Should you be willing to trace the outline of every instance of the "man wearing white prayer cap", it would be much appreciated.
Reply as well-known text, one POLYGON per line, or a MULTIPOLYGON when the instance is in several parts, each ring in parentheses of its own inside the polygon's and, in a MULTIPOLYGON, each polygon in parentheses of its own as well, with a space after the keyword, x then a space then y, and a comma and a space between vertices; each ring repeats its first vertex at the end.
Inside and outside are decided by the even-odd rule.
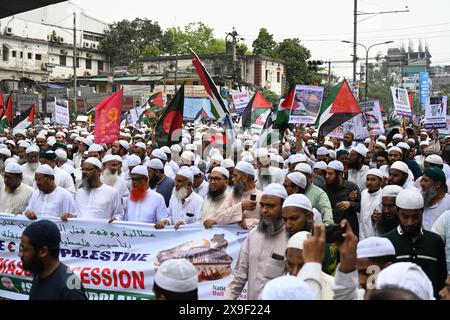
POLYGON ((290 275, 285 275, 271 280, 266 284, 262 292, 261 297, 262 300, 314 300, 313 290, 310 287, 306 282, 298 277, 290 275))
POLYGON ((398 210, 400 225, 396 228, 383 236, 390 240, 395 247, 397 258, 397 262, 413 262, 420 266, 430 279, 433 284, 435 298, 438 297, 439 290, 444 286, 447 275, 444 243, 439 235, 423 229, 422 224, 424 205, 424 201, 421 193, 416 190, 404 190, 397 195, 396 204, 398 210))
MULTIPOLYGON (((145 143, 141 142, 137 142, 134 146, 133 150, 135 155, 137 155, 141 160, 141 164, 145 166, 147 161, 148 161, 147 153, 147 149, 145 143)), ((164 152, 159 149, 165 156, 165 162, 167 159, 167 157, 164 152)))
POLYGON ((319 161, 315 163, 313 167, 313 171, 315 174, 320 176, 324 178, 325 180, 327 165, 327 163, 323 161, 319 161))
POLYGON ((221 163, 221 165, 220 166, 228 170, 229 174, 227 190, 225 191, 229 192, 232 192, 233 188, 233 181, 232 177, 235 166, 235 164, 233 160, 231 159, 224 159, 221 163))
POLYGON ((164 166, 164 175, 172 179, 175 179, 175 173, 171 166, 169 165, 167 161, 168 159, 167 155, 163 150, 159 149, 156 149, 152 151, 152 153, 150 159, 154 159, 156 158, 162 161, 162 162, 164 166))
POLYGON ((312 211, 313 209, 310 201, 305 195, 296 193, 298 194, 293 194, 287 197, 283 204, 282 212, 282 216, 285 222, 285 226, 287 233, 291 236, 298 232, 303 231, 311 231, 314 224, 314 217, 312 211))
POLYGON ((292 172, 294 171, 297 164, 302 163, 307 163, 308 159, 307 158, 304 154, 294 154, 289 157, 289 164, 290 172, 292 172))
POLYGON ((5 168, 4 173, 4 186, 1 187, 0 194, 0 212, 10 213, 15 215, 23 213, 28 204, 33 192, 33 188, 23 183, 22 182, 22 170, 21 166, 17 163, 8 163, 5 168))
POLYGON ((239 223, 245 229, 257 224, 259 220, 259 202, 262 192, 255 188, 255 170, 252 164, 244 161, 241 161, 236 164, 232 176, 229 178, 233 179, 233 192, 227 193, 226 197, 220 208, 219 208, 215 219, 218 224, 230 224, 239 223))
POLYGON ((382 172, 378 169, 371 169, 367 171, 366 182, 366 189, 362 191, 361 196, 361 205, 359 217, 359 236, 360 240, 377 235, 373 224, 372 217, 375 211, 380 211, 380 208, 382 200, 382 190, 383 176, 382 172))
POLYGON ((194 176, 193 186, 193 190, 204 199, 207 196, 209 188, 208 182, 205 179, 204 173, 196 166, 191 166, 190 169, 192 172, 194 176))
POLYGON ((350 153, 350 152, 354 145, 354 135, 352 132, 348 131, 344 133, 344 135, 342 143, 339 149, 343 149, 350 153))
POLYGON ((389 173, 388 184, 391 184, 400 186, 404 189, 410 189, 417 190, 417 188, 415 188, 414 183, 409 177, 409 169, 407 165, 402 161, 396 161, 391 165, 389 169, 389 173))
POLYGON ((172 195, 173 188, 175 183, 174 180, 164 175, 164 165, 160 159, 155 158, 150 160, 147 164, 148 175, 149 179, 149 187, 154 191, 162 195, 165 201, 166 207, 168 207, 170 199, 172 195))
MULTIPOLYGON (((172 158, 172 153, 171 148, 168 147, 168 146, 164 146, 160 148, 166 155, 167 156, 167 160, 166 164, 170 166, 175 175, 178 170, 179 170, 179 166, 172 158)), ((179 155, 176 159, 178 160, 179 159, 179 155)), ((182 148, 178 145, 178 146, 180 149, 182 148)))
POLYGON ((322 161, 327 163, 330 160, 329 155, 329 150, 325 147, 319 147, 316 151, 316 161, 318 162, 322 161))
POLYGON ((120 156, 116 155, 108 154, 103 157, 102 162, 102 169, 101 182, 106 184, 114 188, 119 194, 121 198, 121 202, 124 207, 127 202, 129 195, 129 191, 127 183, 123 177, 119 174, 120 164, 119 159, 122 160, 120 156))
POLYGON ((191 262, 183 258, 181 259, 170 259, 163 262, 158 269, 155 274, 153 287, 153 291, 155 295, 155 300, 198 300, 198 274, 197 270, 191 262))
POLYGON ((284 181, 284 177, 280 168, 271 166, 270 157, 266 148, 258 148, 255 153, 257 170, 256 173, 256 187, 258 190, 262 190, 268 185, 272 183, 278 183, 282 184, 284 181))
POLYGON ((27 176, 34 178, 34 175, 36 170, 39 165, 38 157, 39 155, 39 147, 35 145, 32 145, 26 149, 26 158, 27 162, 21 166, 22 168, 22 173, 27 176))
POLYGON ((414 180, 418 179, 421 175, 422 173, 420 168, 416 161, 415 161, 411 158, 411 154, 410 152, 411 148, 408 144, 404 142, 397 143, 397 147, 401 149, 402 153, 402 158, 401 160, 406 163, 414 178, 414 180))
POLYGON ((54 169, 45 164, 40 166, 36 169, 35 178, 37 190, 34 190, 30 200, 23 213, 30 219, 33 220, 44 217, 60 217, 63 221, 67 220, 67 217, 74 215, 76 210, 75 202, 71 193, 65 189, 56 185, 54 169))
POLYGON ((393 138, 392 139, 392 144, 395 146, 402 141, 403 141, 403 136, 400 134, 394 134, 393 138))
POLYGON ((89 146, 88 151, 88 156, 90 157, 94 157, 100 160, 102 159, 104 151, 103 147, 99 144, 93 144, 89 146))
POLYGON ((261 218, 257 227, 252 229, 243 244, 240 250, 238 261, 233 271, 233 278, 226 288, 224 298, 227 300, 233 300, 238 299, 246 283, 248 283, 248 292, 247 299, 252 300, 257 299, 260 295, 264 286, 269 280, 283 275, 285 267, 284 256, 288 239, 285 229, 282 214, 282 206, 287 196, 286 190, 279 184, 270 184, 263 191, 260 202, 261 207, 260 212, 261 218))
POLYGON ((83 187, 79 189, 75 196, 75 200, 77 208, 76 214, 78 218, 93 219, 99 219, 111 222, 115 220, 123 220, 124 210, 120 196, 116 189, 103 183, 100 178, 102 171, 102 164, 100 160, 94 157, 90 157, 85 160, 82 166, 82 181, 83 187))
MULTIPOLYGON (((384 289, 388 291, 396 291, 394 296, 396 300, 409 300, 413 299, 424 300, 437 300, 433 294, 433 287, 430 280, 420 266, 414 263, 408 262, 399 262, 391 265, 380 272, 377 278, 375 292, 380 291, 384 289)), ((372 295, 369 299, 375 299, 372 295)))
POLYGON ((41 152, 39 157, 41 164, 46 164, 53 168, 54 172, 55 179, 55 183, 62 188, 66 189, 74 195, 76 193, 75 184, 72 176, 66 171, 58 167, 56 160, 57 156, 55 152, 51 150, 45 152, 41 152))
POLYGON ((216 217, 218 209, 221 207, 224 201, 227 194, 226 191, 228 185, 228 181, 230 177, 229 172, 226 168, 222 167, 215 167, 209 176, 208 193, 203 203, 202 214, 202 222, 205 228, 210 228, 214 225, 217 224, 216 217))
POLYGON ((395 185, 388 185, 383 188, 382 192, 381 211, 377 210, 372 214, 372 218, 376 235, 379 236, 389 232, 398 227, 399 223, 398 212, 396 205, 396 197, 403 189, 402 187, 395 185))
POLYGON ((358 214, 360 211, 360 206, 361 194, 359 188, 355 183, 343 179, 344 165, 339 161, 332 161, 328 164, 326 178, 326 185, 324 189, 328 196, 333 210, 333 219, 335 223, 340 223, 344 218, 348 220, 354 233, 359 235, 359 229, 358 214))
POLYGON ((179 166, 190 166, 194 165, 195 159, 195 155, 193 152, 189 151, 184 151, 181 155, 180 160, 181 158, 181 165, 179 166))
POLYGON ((348 169, 349 167, 348 174, 348 181, 355 183, 359 188, 361 192, 366 188, 366 178, 369 167, 364 164, 366 156, 368 151, 366 147, 361 144, 359 144, 351 150, 349 156, 348 169))
POLYGON ((203 198, 193 191, 193 186, 194 176, 192 171, 188 168, 180 168, 175 177, 175 187, 171 196, 168 208, 168 215, 174 225, 175 229, 177 229, 184 224, 196 224, 201 223, 202 208, 203 202, 203 198))
POLYGON ((163 196, 156 192, 149 189, 148 182, 148 171, 146 166, 135 166, 131 173, 131 179, 132 185, 129 197, 126 204, 126 214, 124 220, 128 221, 150 223, 155 224, 155 228, 160 229, 171 223, 168 215, 167 210, 163 196))
POLYGON ((289 195, 293 194, 298 193, 304 194, 307 184, 306 178, 304 174, 299 172, 291 172, 293 173, 289 173, 286 177, 283 185, 289 195))

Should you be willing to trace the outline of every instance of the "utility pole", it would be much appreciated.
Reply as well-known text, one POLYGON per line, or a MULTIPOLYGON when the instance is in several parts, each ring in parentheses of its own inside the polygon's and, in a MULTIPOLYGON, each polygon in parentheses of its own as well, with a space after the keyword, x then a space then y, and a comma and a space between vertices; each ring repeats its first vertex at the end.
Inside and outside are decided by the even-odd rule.
POLYGON ((238 63, 237 56, 237 44, 239 40, 244 40, 244 38, 239 38, 238 39, 239 35, 235 29, 235 27, 233 27, 233 31, 227 34, 225 41, 227 44, 227 38, 229 37, 233 38, 231 43, 232 47, 232 54, 233 74, 233 85, 236 84, 239 86, 237 74, 237 61, 238 63))
POLYGON ((73 64, 74 80, 74 84, 73 82, 74 88, 74 95, 73 93, 74 101, 74 108, 75 112, 77 109, 76 104, 77 92, 76 94, 77 88, 77 56, 76 37, 76 14, 77 13, 73 12, 73 64))
POLYGON ((357 85, 356 84, 356 79, 357 61, 357 18, 358 14, 357 9, 357 0, 354 0, 354 32, 353 51, 353 86, 357 85))
POLYGON ((328 86, 332 85, 331 84, 331 60, 329 60, 328 63, 328 86))

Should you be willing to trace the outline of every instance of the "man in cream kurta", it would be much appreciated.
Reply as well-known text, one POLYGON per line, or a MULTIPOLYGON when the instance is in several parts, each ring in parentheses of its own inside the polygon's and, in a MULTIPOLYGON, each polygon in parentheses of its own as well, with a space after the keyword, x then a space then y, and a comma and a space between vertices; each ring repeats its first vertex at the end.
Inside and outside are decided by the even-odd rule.
POLYGON ((4 186, 1 187, 0 196, 0 212, 11 213, 16 215, 23 213, 24 209, 26 208, 34 190, 29 186, 22 183, 22 169, 20 165, 16 163, 10 163, 6 166, 4 175, 5 177, 4 186))

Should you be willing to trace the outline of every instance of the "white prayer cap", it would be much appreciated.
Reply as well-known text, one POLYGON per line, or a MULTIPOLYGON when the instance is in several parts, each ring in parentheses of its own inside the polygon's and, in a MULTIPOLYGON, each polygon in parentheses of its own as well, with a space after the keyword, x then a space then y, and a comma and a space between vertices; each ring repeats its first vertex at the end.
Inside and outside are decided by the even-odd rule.
POLYGON ((38 166, 35 173, 43 174, 46 175, 50 175, 54 176, 54 171, 49 165, 46 164, 38 166))
POLYGON ((114 159, 119 162, 122 163, 123 162, 122 157, 118 155, 114 155, 114 159))
POLYGON ((301 231, 296 233, 290 237, 288 243, 287 248, 293 248, 303 250, 304 246, 303 245, 304 241, 308 239, 308 235, 311 235, 311 233, 306 231, 301 231))
POLYGON ((403 136, 400 134, 394 134, 393 139, 403 139, 403 136))
POLYGON ((314 138, 318 138, 318 132, 313 132, 315 133, 312 133, 311 137, 314 138))
POLYGON ((379 146, 383 149, 386 150, 386 146, 383 142, 379 141, 378 142, 377 141, 375 145, 378 146, 379 146))
POLYGON ((220 166, 227 169, 228 168, 234 168, 235 166, 234 161, 231 159, 225 159, 221 162, 220 166))
POLYGON ((334 145, 332 141, 328 140, 324 142, 324 146, 328 146, 332 148, 333 150, 335 146, 334 145))
POLYGON ((389 148, 393 147, 393 145, 394 144, 390 143, 386 146, 389 148))
POLYGON ((366 138, 364 141, 364 144, 370 144, 371 139, 370 138, 366 138))
POLYGON ((0 154, 1 154, 9 158, 11 157, 11 153, 9 149, 5 148, 1 148, 3 149, 0 149, 0 154))
POLYGON ((306 282, 300 278, 296 276, 289 275, 285 275, 273 279, 267 282, 262 291, 261 296, 261 300, 313 300, 314 298, 312 290, 306 282))
POLYGON ((409 143, 415 144, 416 143, 415 139, 411 138, 410 138, 406 141, 409 143))
POLYGON ((10 163, 17 163, 17 160, 14 158, 9 158, 5 160, 4 165, 5 166, 9 164, 10 163))
POLYGON ((102 168, 102 164, 101 164, 100 160, 94 157, 91 157, 87 159, 83 162, 85 163, 89 163, 101 169, 102 168))
MULTIPOLYGON (((77 137, 73 140, 80 142, 83 142, 84 140, 85 139, 81 137, 77 137)), ((45 136, 40 137, 43 139, 45 139, 45 136)), ((39 134, 38 137, 35 139, 39 138, 39 134)))
POLYGON ((427 141, 424 141, 420 142, 419 146, 421 147, 424 146, 429 146, 429 142, 427 141))
POLYGON ((296 185, 303 189, 307 189, 306 188, 307 183, 305 175, 299 172, 293 172, 289 174, 288 173, 287 178, 291 181, 296 185))
POLYGON ((315 169, 326 170, 328 165, 323 161, 319 161, 314 164, 313 169, 315 169))
POLYGON ((20 165, 17 163, 8 163, 5 168, 5 171, 3 172, 8 173, 17 174, 22 173, 22 169, 20 165))
POLYGON ((396 161, 391 165, 390 169, 395 169, 403 172, 407 174, 409 174, 409 169, 405 162, 400 161, 396 161))
POLYGON ((252 164, 253 162, 254 164, 254 158, 250 155, 246 155, 242 157, 242 161, 247 162, 252 164))
POLYGON ((88 150, 88 152, 103 152, 103 147, 99 144, 94 144, 90 145, 90 146, 88 150))
POLYGON ((378 140, 385 141, 387 140, 386 136, 382 135, 381 134, 378 138, 378 140))
POLYGON ((19 134, 25 136, 26 136, 27 131, 25 130, 27 129, 19 129, 14 131, 16 132, 14 133, 15 135, 19 134))
POLYGON ((318 156, 329 155, 329 151, 328 149, 324 147, 319 147, 321 148, 318 148, 316 153, 317 155, 318 156))
POLYGON ((334 160, 329 163, 327 167, 330 168, 331 168, 337 171, 343 172, 344 170, 344 166, 341 161, 334 160))
POLYGON ((152 151, 151 156, 152 157, 157 158, 163 161, 167 161, 167 155, 160 149, 156 149, 152 151))
POLYGON ((32 153, 35 152, 39 152, 40 150, 40 148, 39 147, 35 145, 32 145, 26 149, 26 154, 32 153))
POLYGON ((295 171, 299 171, 303 173, 310 174, 312 173, 312 170, 310 165, 306 163, 300 163, 296 165, 295 170, 295 171))
POLYGON ((60 136, 65 138, 66 136, 66 134, 64 132, 60 131, 58 131, 55 136, 57 137, 60 136))
POLYGON ((307 141, 307 144, 315 144, 315 141, 312 139, 311 139, 307 141))
POLYGON ((410 150, 410 147, 407 143, 403 142, 399 142, 396 146, 403 149, 410 150))
POLYGON ((192 291, 198 288, 198 279, 197 270, 192 263, 185 259, 171 259, 164 261, 156 272, 154 279, 155 283, 161 288, 170 292, 185 293, 192 291))
POLYGON ((161 150, 165 153, 167 154, 171 154, 171 150, 168 146, 164 146, 159 149, 161 150))
POLYGON ((224 159, 222 155, 218 154, 215 154, 211 156, 210 161, 211 162, 213 161, 221 163, 224 159))
POLYGON ((185 150, 192 151, 196 151, 197 147, 193 144, 188 144, 185 146, 185 150))
POLYGON ((18 146, 26 149, 26 147, 27 149, 30 145, 31 144, 25 141, 21 140, 18 144, 18 146))
POLYGON ((352 148, 352 151, 354 151, 363 157, 366 157, 368 149, 367 151, 367 149, 364 145, 360 144, 359 143, 356 147, 352 148))
POLYGON ((357 247, 357 259, 368 258, 372 258, 388 256, 396 256, 395 248, 390 240, 386 238, 380 237, 370 237, 365 239, 358 242, 357 247))
POLYGON ((67 147, 68 151, 70 149, 73 149, 73 145, 72 144, 68 144, 67 147))
POLYGON ((312 206, 311 202, 305 195, 301 194, 292 194, 286 198, 283 204, 283 208, 290 207, 296 207, 304 209, 308 211, 312 211, 312 206))
POLYGON ((376 289, 389 289, 394 288, 406 290, 416 295, 420 300, 435 300, 434 296, 432 283, 421 267, 411 262, 397 262, 382 270, 378 275, 376 282, 376 289))
POLYGON ((156 158, 151 160, 147 163, 147 166, 152 169, 158 170, 162 170, 164 167, 164 166, 161 160, 156 158))
POLYGON ((211 173, 216 172, 218 172, 225 176, 228 180, 229 178, 229 171, 225 168, 221 166, 219 167, 215 167, 212 171, 211 173))
POLYGON ((396 152, 402 154, 402 150, 398 147, 396 146, 391 147, 388 151, 388 155, 389 154, 392 152, 396 152))
POLYGON ((403 188, 399 186, 395 185, 388 185, 384 187, 382 191, 382 197, 397 197, 398 194, 403 191, 403 188))
POLYGON ((275 161, 280 164, 283 164, 285 160, 284 159, 281 155, 275 155, 274 160, 275 161))
POLYGON ((141 164, 141 160, 140 157, 134 154, 131 155, 127 157, 127 162, 129 167, 133 167, 141 164))
POLYGON ((57 158, 61 160, 67 160, 67 155, 66 151, 65 151, 62 149, 57 149, 55 152, 57 158))
POLYGON ((115 155, 109 154, 105 155, 102 159, 102 163, 106 163, 110 161, 116 161, 116 159, 115 155))
POLYGON ((69 135, 70 139, 74 140, 72 139, 74 139, 80 136, 76 133, 71 133, 70 137, 69 135))
POLYGON ((181 152, 182 149, 180 145, 176 144, 175 144, 170 147, 170 148, 172 152, 177 153, 181 152))
POLYGON ((129 143, 125 140, 119 140, 118 142, 122 148, 123 148, 127 150, 129 149, 129 143))
POLYGON ((272 148, 268 150, 269 154, 272 153, 270 154, 278 155, 278 150, 274 148, 272 148))
POLYGON ((436 165, 438 165, 442 166, 443 164, 443 160, 441 156, 433 154, 434 155, 430 155, 425 158, 425 162, 436 165))
POLYGON ((280 184, 278 183, 274 183, 267 185, 264 189, 262 195, 268 195, 275 196, 280 198, 285 199, 288 197, 286 189, 280 184))
POLYGON ((89 148, 92 144, 93 146, 93 141, 89 138, 85 138, 83 141, 83 143, 89 146, 89 148))
POLYGON ((396 206, 402 209, 407 209, 411 210, 422 209, 424 208, 424 200, 422 194, 418 190, 412 189, 407 189, 402 191, 397 195, 396 200, 396 206))
POLYGON ((181 157, 183 160, 192 161, 190 162, 195 161, 195 156, 193 152, 189 151, 184 151, 181 155, 181 157))
POLYGON ((135 144, 135 147, 140 148, 144 150, 146 150, 146 146, 143 142, 139 142, 135 144))
POLYGON ((16 143, 12 140, 7 140, 6 139, 5 144, 10 144, 14 146, 16 146, 16 143))
POLYGON ((256 158, 267 157, 269 156, 268 150, 265 148, 258 148, 254 154, 256 158))
POLYGON ((209 156, 211 157, 216 154, 220 154, 220 151, 216 148, 212 148, 209 152, 209 156))
POLYGON ((200 175, 202 173, 198 167, 196 166, 192 166, 189 168, 192 172, 194 177, 195 176, 200 175))
POLYGON ((236 164, 235 169, 237 170, 250 175, 255 176, 255 170, 253 166, 253 165, 248 162, 242 161, 240 161, 236 164))
POLYGON ((291 164, 296 163, 303 162, 307 162, 307 157, 303 154, 294 154, 289 157, 289 160, 291 164))
POLYGON ((368 170, 367 175, 373 175, 379 177, 381 179, 383 179, 384 178, 383 173, 378 169, 375 168, 368 170))
POLYGON ((251 140, 247 140, 244 142, 244 146, 252 146, 253 145, 253 141, 251 140))
POLYGON ((332 150, 329 150, 329 155, 330 159, 335 160, 336 158, 336 151, 332 150))
POLYGON ((181 168, 177 171, 176 175, 179 175, 185 177, 192 182, 193 182, 194 176, 191 170, 187 169, 181 168))
POLYGON ((136 166, 132 169, 131 174, 135 174, 142 175, 148 177, 148 172, 147 168, 141 165, 137 165, 139 166, 136 166))

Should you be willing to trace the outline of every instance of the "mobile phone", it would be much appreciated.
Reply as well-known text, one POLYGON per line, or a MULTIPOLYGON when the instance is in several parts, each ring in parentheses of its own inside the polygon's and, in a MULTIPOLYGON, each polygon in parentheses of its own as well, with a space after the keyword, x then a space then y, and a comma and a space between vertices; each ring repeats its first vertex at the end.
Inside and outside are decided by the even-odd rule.
POLYGON ((328 225, 325 227, 326 231, 326 243, 340 243, 344 241, 344 237, 341 235, 346 232, 344 227, 343 229, 340 225, 336 224, 330 224, 332 225, 328 225))
POLYGON ((194 214, 192 213, 186 213, 186 216, 189 217, 194 217, 194 214))
POLYGON ((256 195, 252 194, 250 197, 251 202, 252 201, 256 201, 256 195))

